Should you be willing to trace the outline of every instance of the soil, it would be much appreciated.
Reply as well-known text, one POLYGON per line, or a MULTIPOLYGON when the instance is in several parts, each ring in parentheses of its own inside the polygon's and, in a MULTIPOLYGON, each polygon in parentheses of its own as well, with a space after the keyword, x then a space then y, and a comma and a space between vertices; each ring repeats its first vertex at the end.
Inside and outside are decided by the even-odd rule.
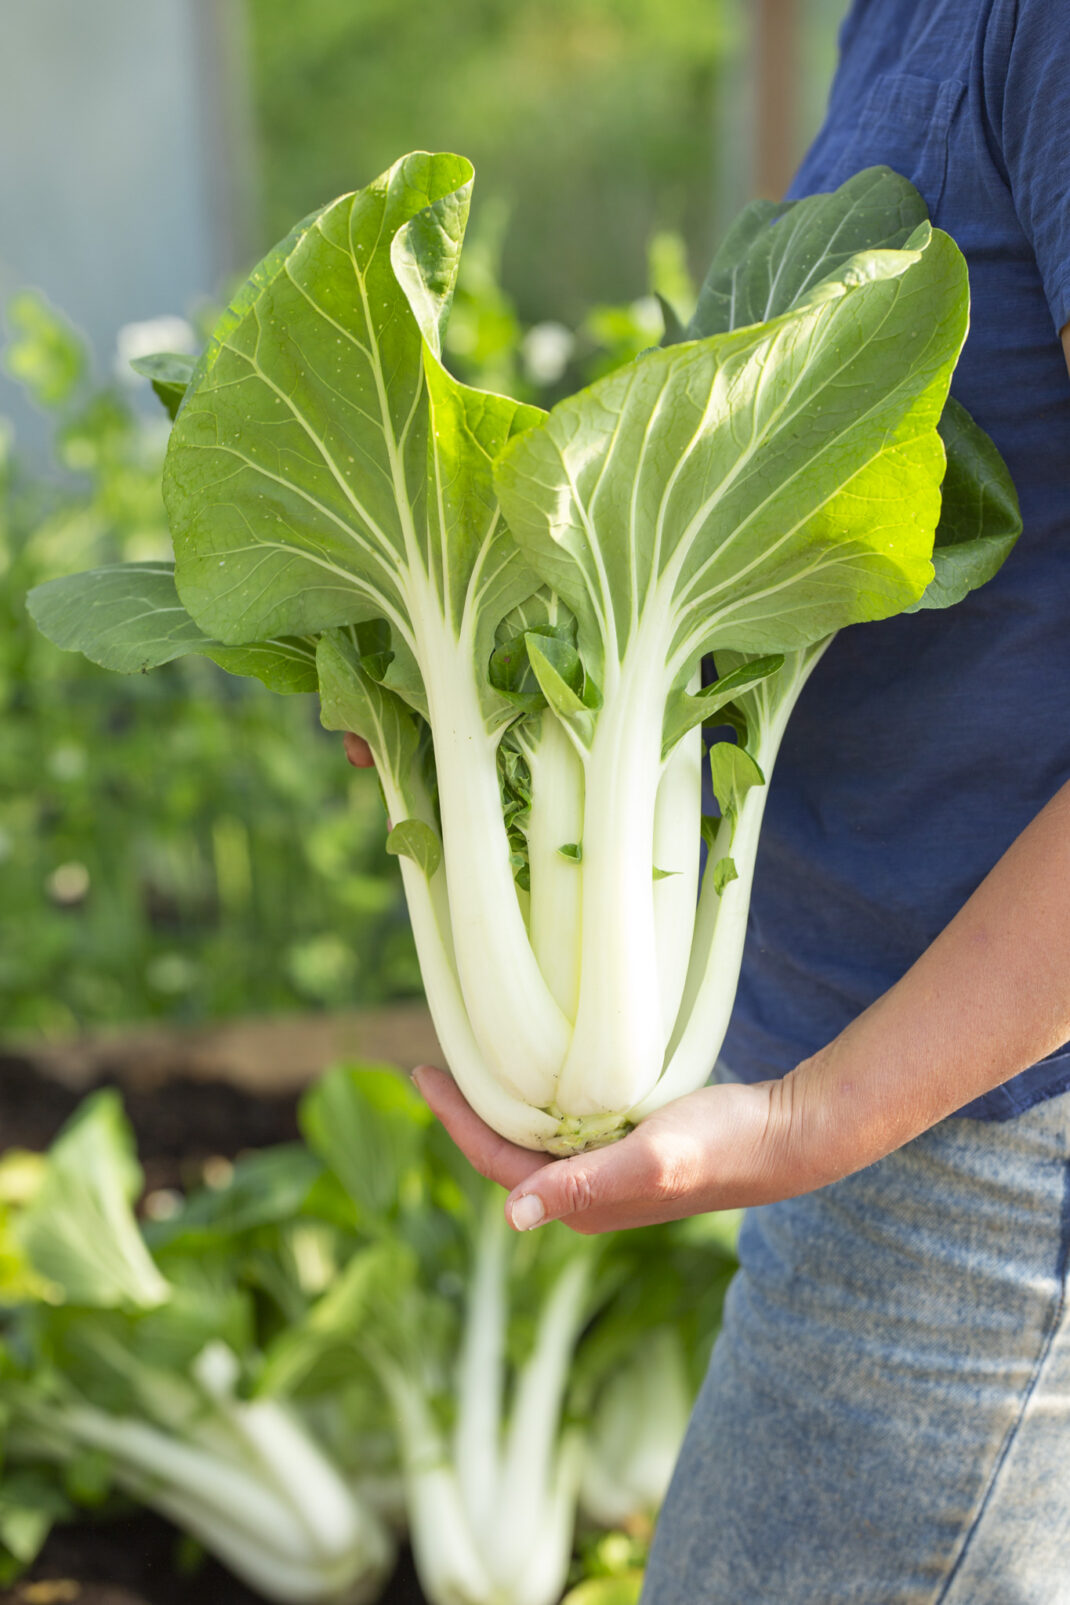
POLYGON ((234 1158, 239 1152, 297 1138, 295 1094, 255 1095, 221 1080, 187 1081, 175 1078, 148 1085, 131 1084, 129 1077, 103 1072, 86 1085, 73 1088, 42 1074, 31 1060, 0 1053, 0 1146, 40 1149, 48 1145, 59 1128, 92 1088, 106 1085, 119 1086, 136 1138, 148 1190, 196 1182, 205 1160, 215 1157, 234 1158))
MULTIPOLYGON (((191 1572, 175 1528, 147 1511, 125 1517, 75 1523, 55 1528, 37 1562, 15 1587, 0 1591, 0 1605, 263 1605, 259 1596, 235 1580, 221 1565, 206 1556, 191 1572)), ((131 1085, 128 1076, 102 1071, 92 1085, 119 1085, 137 1140, 148 1191, 197 1181, 205 1161, 218 1157, 232 1159, 243 1151, 297 1137, 295 1094, 258 1095, 222 1081, 168 1079, 152 1086, 131 1085)), ((45 1075, 29 1060, 0 1052, 0 1147, 44 1148, 90 1088, 72 1089, 45 1075)), ((425 1605, 408 1554, 403 1554, 394 1576, 381 1597, 382 1605, 425 1605)))
MULTIPOLYGON (((218 1562, 206 1557, 194 1569, 184 1566, 177 1532, 166 1521, 147 1512, 124 1518, 55 1528, 41 1557, 28 1574, 10 1590, 0 1590, 0 1601, 7 1605, 264 1605, 261 1597, 233 1578, 218 1562)), ((381 1605, 425 1605, 409 1558, 406 1553, 381 1599, 381 1605)))

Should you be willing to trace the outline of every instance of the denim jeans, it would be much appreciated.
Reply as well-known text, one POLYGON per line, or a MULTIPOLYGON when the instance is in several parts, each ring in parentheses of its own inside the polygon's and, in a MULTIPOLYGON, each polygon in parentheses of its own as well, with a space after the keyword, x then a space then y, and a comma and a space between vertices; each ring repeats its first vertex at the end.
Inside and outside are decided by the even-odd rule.
POLYGON ((867 1170, 812 1194, 747 1212, 740 1242, 742 1267, 729 1292, 724 1321, 656 1533, 641 1605, 1070 1605, 1070 1321, 1066 1291, 1070 1219, 1070 1093, 1064 1093, 1003 1124, 951 1118, 867 1170))

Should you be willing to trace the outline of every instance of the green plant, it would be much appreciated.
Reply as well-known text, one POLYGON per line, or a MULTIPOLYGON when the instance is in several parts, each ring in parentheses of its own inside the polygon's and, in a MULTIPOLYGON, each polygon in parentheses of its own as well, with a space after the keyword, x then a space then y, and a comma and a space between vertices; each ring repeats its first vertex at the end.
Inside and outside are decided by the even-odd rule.
MULTIPOLYGON (((269 1598, 313 1602, 372 1598, 386 1575, 396 1533, 408 1528, 425 1592, 432 1605, 555 1605, 569 1575, 583 1465, 599 1459, 606 1399, 645 1391, 629 1360, 651 1335, 672 1329, 690 1392, 698 1384, 735 1260, 731 1224, 692 1223, 588 1241, 559 1226, 522 1237, 506 1229, 502 1192, 468 1167, 405 1080, 388 1066, 336 1066, 301 1102, 304 1141, 242 1156, 229 1174, 139 1226, 132 1209, 143 1181, 117 1095, 104 1091, 85 1101, 45 1155, 8 1154, 0 1164, 0 1577, 8 1584, 37 1554, 51 1525, 85 1507, 104 1515, 124 1497, 160 1510, 269 1598)), ((634 1529, 625 1557, 633 1567, 667 1477, 665 1468, 621 1503, 624 1464, 617 1465, 612 1513, 634 1529)), ((582 1565, 591 1574, 619 1570, 621 1543, 594 1543, 587 1528, 582 1565)), ((664 1424, 650 1421, 637 1438, 664 1435, 664 1424)))
POLYGON ((952 603, 996 572, 1020 529, 1014 490, 993 446, 947 395, 969 317, 965 262, 907 182, 884 168, 861 174, 832 195, 744 212, 714 262, 689 326, 546 414, 455 381, 440 358, 467 210, 472 170, 461 157, 416 155, 302 223, 260 265, 222 318, 193 373, 170 438, 165 479, 179 590, 163 567, 114 569, 57 581, 33 594, 34 617, 54 639, 125 671, 200 652, 287 691, 319 685, 323 723, 363 734, 375 753, 429 1000, 450 1066, 472 1107, 512 1140, 563 1154, 619 1136, 651 1110, 705 1082, 732 1009, 764 797, 786 721, 813 668, 840 627, 952 603), (720 818, 701 820, 702 724, 728 721, 738 735, 709 752, 720 818), (700 691, 699 663, 712 654, 719 678, 700 691), (699 890, 701 837, 709 862, 699 890))
MULTIPOLYGON (((393 1560, 393 1545, 379 1518, 346 1481, 293 1409, 276 1401, 244 1399, 238 1389, 251 1337, 248 1302, 233 1278, 169 1280, 151 1256, 131 1211, 142 1179, 116 1095, 105 1091, 86 1101, 50 1149, 33 1190, 10 1229, 25 1262, 0 1287, 0 1304, 7 1305, 0 1393, 5 1463, 22 1469, 0 1491, 37 1516, 35 1544, 44 1539, 50 1492, 53 1516, 70 1513, 44 1469, 55 1467, 66 1501, 99 1506, 114 1489, 154 1507, 207 1546, 268 1599, 317 1605, 374 1599, 393 1560)), ((10 1577, 33 1555, 34 1544, 9 1542, 0 1569, 10 1577)))

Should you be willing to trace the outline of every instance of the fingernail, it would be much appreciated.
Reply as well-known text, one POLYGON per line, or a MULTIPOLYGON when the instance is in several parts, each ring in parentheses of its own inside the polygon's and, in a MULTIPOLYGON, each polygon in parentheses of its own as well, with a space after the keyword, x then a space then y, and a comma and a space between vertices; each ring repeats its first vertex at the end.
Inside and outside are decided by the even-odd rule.
POLYGON ((409 1078, 418 1091, 422 1092, 421 1081, 421 1076, 426 1067, 422 1066, 418 1066, 409 1073, 409 1078))
POLYGON ((546 1213, 542 1200, 537 1194, 532 1193, 521 1196, 510 1206, 510 1221, 513 1228, 519 1231, 532 1230, 544 1221, 546 1213))

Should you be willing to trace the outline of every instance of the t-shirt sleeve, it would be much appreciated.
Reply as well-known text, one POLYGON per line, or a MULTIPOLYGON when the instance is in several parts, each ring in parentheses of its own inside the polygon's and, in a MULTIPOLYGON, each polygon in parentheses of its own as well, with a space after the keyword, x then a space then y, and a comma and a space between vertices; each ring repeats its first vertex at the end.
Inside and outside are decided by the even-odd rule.
POLYGON ((1033 247, 1057 333, 1070 321, 1070 7, 1065 0, 1015 0, 1009 22, 1002 90, 997 109, 998 134, 1016 210, 1026 235, 1033 247))

